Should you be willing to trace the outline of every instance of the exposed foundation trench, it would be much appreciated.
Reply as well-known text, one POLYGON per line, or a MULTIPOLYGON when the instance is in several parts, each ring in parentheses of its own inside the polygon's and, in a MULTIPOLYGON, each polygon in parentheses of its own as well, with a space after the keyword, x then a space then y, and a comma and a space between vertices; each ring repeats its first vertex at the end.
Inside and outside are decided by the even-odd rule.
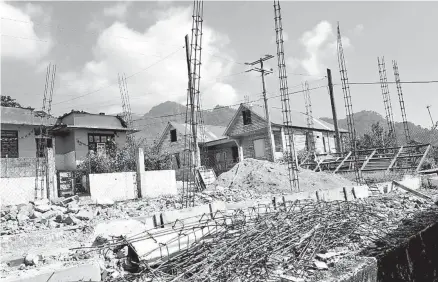
MULTIPOLYGON (((369 282, 375 281, 382 282, 399 281, 431 282, 438 281, 438 207, 433 207, 423 212, 419 213, 411 220, 404 220, 396 231, 386 236, 385 241, 397 242, 391 246, 381 242, 376 242, 376 246, 367 249, 362 252, 362 256, 373 257, 377 258, 377 280, 373 279, 362 279, 344 280, 354 282, 358 281, 369 282)), ((370 272, 374 270, 367 268, 364 272, 370 272)))

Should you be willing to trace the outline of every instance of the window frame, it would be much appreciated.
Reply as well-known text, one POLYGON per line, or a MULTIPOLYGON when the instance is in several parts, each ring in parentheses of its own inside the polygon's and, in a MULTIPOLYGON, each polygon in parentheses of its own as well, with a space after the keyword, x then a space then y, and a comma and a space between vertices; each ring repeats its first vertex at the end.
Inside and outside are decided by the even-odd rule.
POLYGON ((252 123, 252 118, 251 111, 247 109, 245 110, 243 110, 242 113, 243 124, 244 126, 247 125, 251 125, 252 123))
POLYGON ((100 143, 104 143, 105 145, 105 150, 107 150, 108 149, 107 144, 107 142, 111 140, 115 140, 115 134, 107 133, 88 133, 87 138, 88 136, 88 150, 97 153, 97 144, 100 143), (100 137, 98 138, 100 142, 96 142, 96 137, 100 137), (104 142, 102 142, 102 137, 106 137, 104 142), (90 141, 90 138, 91 136, 93 141, 90 141))
POLYGON ((177 134, 177 133, 176 129, 170 129, 170 141, 171 143, 176 142, 178 141, 177 134))
POLYGON ((1 150, 1 158, 19 158, 19 153, 18 130, 3 130, 2 128, 1 133, 1 144, 0 142, 1 150), (9 155, 10 150, 7 150, 5 155, 5 150, 3 149, 4 143, 3 145, 4 139, 10 139, 6 141, 8 142, 12 142, 15 141, 16 153, 16 157, 15 154, 11 156, 10 153, 9 155), (5 136, 7 137, 3 136, 8 133, 12 133, 16 136, 15 137, 5 136))

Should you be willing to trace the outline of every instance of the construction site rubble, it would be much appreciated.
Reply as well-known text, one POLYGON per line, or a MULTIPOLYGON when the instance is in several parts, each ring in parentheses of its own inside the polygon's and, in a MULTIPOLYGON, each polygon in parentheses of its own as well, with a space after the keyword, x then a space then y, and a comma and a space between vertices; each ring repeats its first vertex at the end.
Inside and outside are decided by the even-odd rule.
MULTIPOLYGON (((268 209, 264 212, 256 212, 246 209, 237 210, 232 213, 216 213, 213 218, 206 217, 195 224, 182 224, 167 228, 151 231, 133 232, 137 235, 114 237, 94 249, 100 253, 107 251, 113 252, 109 260, 114 260, 116 265, 125 265, 123 279, 135 282, 139 271, 144 281, 229 281, 264 281, 283 277, 283 281, 317 281, 320 272, 328 270, 336 266, 339 261, 346 257, 359 255, 362 250, 369 247, 390 246, 396 244, 399 238, 392 238, 390 234, 418 213, 434 206, 433 202, 409 194, 395 191, 382 196, 349 202, 319 202, 305 201, 287 202, 276 210, 268 209), (149 251, 140 253, 135 247, 141 241, 159 242, 155 249, 148 247, 149 251), (118 254, 122 248, 127 256, 121 260, 118 254), (170 233, 174 232, 174 236, 166 237, 170 233), (186 245, 188 239, 191 243, 186 245), (180 248, 174 248, 179 244, 180 248)), ((106 281, 123 281, 112 278, 106 281)))
MULTIPOLYGON (((231 201, 238 201, 272 196, 273 195, 282 195, 297 191, 291 191, 289 183, 289 177, 287 165, 279 163, 274 163, 267 161, 248 158, 238 163, 230 170, 220 175, 214 184, 209 187, 203 194, 216 200, 231 201)), ((300 187, 300 191, 308 191, 325 190, 342 187, 350 187, 356 184, 339 175, 321 172, 316 173, 310 170, 304 169, 299 170, 300 187)))

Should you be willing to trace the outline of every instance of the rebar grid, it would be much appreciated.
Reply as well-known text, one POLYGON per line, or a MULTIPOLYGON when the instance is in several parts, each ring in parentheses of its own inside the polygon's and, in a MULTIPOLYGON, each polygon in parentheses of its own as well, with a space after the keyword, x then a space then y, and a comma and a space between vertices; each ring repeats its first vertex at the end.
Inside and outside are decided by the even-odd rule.
POLYGON ((396 84, 399 101, 402 117, 403 124, 404 128, 404 132, 407 144, 409 144, 411 140, 406 113, 405 105, 403 95, 402 88, 401 86, 399 73, 398 66, 397 62, 394 60, 392 61, 394 74, 396 84))
POLYGON ((308 130, 308 137, 310 141, 308 144, 310 147, 308 151, 309 151, 310 155, 313 155, 315 151, 315 141, 313 131, 314 126, 313 115, 312 106, 309 88, 309 85, 307 81, 303 84, 303 90, 305 103, 307 127, 312 130, 308 130))
MULTIPOLYGON (((357 202, 289 202, 285 205, 277 206, 277 210, 269 209, 264 213, 253 209, 237 210, 230 214, 220 213, 209 217, 205 217, 197 223, 179 227, 182 235, 197 228, 211 228, 188 247, 173 255, 163 253, 162 258, 154 262, 142 261, 144 270, 141 274, 142 279, 151 278, 160 278, 152 281, 264 281, 278 277, 278 270, 296 277, 305 277, 311 276, 312 262, 316 254, 332 250, 337 247, 347 247, 351 250, 359 250, 373 242, 380 240, 390 244, 384 238, 394 227, 378 210, 368 204, 357 202)), ((179 239, 175 238, 166 243, 161 244, 163 248, 179 239)))
POLYGON ((339 69, 340 73, 345 105, 347 122, 349 139, 351 148, 349 149, 353 152, 352 156, 353 160, 354 170, 356 181, 359 185, 362 181, 362 178, 359 170, 358 157, 356 152, 357 150, 357 145, 356 132, 354 122, 353 110, 347 71, 345 59, 343 50, 342 41, 339 24, 338 22, 337 31, 337 50, 339 69))
POLYGON ((392 146, 397 144, 395 128, 393 117, 392 105, 391 103, 390 94, 388 86, 386 71, 386 67, 383 55, 381 58, 377 58, 380 81, 381 88, 385 111, 385 116, 388 128, 389 133, 394 144, 387 144, 388 146, 392 146))
POLYGON ((292 125, 291 116, 290 101, 288 91, 287 73, 285 59, 284 60, 283 31, 281 11, 280 3, 278 0, 274 0, 275 26, 276 37, 277 53, 278 63, 279 79, 283 120, 286 138, 286 150, 289 180, 291 189, 298 191, 300 190, 299 186, 298 169, 296 161, 296 156, 295 152, 292 125))
POLYGON ((198 128, 200 129, 201 143, 205 137, 205 129, 203 125, 203 118, 201 109, 200 84, 201 59, 203 27, 203 1, 195 0, 193 2, 192 26, 191 33, 190 50, 185 50, 188 52, 189 78, 187 97, 186 125, 185 140, 185 149, 183 161, 185 170, 183 172, 183 193, 182 202, 184 207, 194 206, 195 191, 199 189, 197 179, 197 169, 200 165, 200 160, 198 160, 199 147, 198 144, 198 128))

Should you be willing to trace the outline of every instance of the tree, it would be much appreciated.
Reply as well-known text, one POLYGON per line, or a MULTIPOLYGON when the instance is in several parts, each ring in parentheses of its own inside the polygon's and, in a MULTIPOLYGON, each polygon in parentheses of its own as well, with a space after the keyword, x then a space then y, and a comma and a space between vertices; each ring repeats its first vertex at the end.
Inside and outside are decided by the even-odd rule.
POLYGON ((362 136, 357 139, 357 149, 361 149, 382 148, 395 146, 395 141, 389 132, 385 131, 382 125, 378 122, 372 124, 370 132, 366 133, 362 136))
POLYGON ((14 99, 9 96, 3 96, 2 94, 1 99, 1 106, 6 107, 17 107, 21 108, 21 105, 14 99))
POLYGON ((6 107, 24 108, 33 110, 35 108, 27 107, 22 107, 16 100, 9 96, 5 96, 1 95, 1 106, 6 107))

